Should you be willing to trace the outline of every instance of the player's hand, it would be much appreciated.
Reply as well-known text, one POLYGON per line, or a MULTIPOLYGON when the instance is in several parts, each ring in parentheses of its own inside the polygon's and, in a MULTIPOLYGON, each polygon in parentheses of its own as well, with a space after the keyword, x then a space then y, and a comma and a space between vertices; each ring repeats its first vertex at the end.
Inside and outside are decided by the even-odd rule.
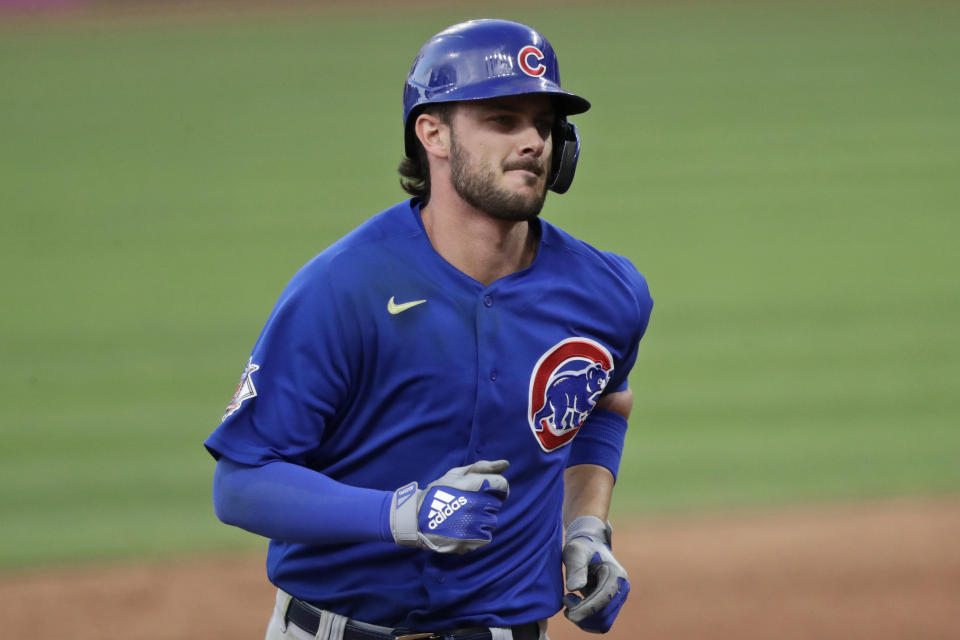
POLYGON ((504 500, 509 496, 509 485, 502 473, 510 466, 507 460, 479 461, 468 466, 453 468, 421 490, 415 481, 395 491, 391 505, 390 520, 393 536, 398 545, 416 547, 440 553, 466 553, 490 542, 497 523, 497 515, 504 500))
POLYGON ((604 633, 609 630, 626 599, 630 589, 627 573, 614 557, 610 549, 611 529, 598 518, 591 516, 583 516, 573 521, 566 530, 566 540, 563 550, 563 562, 566 569, 566 588, 570 591, 579 591, 581 595, 567 593, 563 598, 565 616, 586 632, 604 633))

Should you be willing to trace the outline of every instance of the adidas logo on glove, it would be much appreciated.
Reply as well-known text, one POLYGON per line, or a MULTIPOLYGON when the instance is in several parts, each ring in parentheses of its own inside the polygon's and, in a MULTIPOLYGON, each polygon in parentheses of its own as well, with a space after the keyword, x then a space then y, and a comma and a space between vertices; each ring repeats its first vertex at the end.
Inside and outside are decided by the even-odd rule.
POLYGON ((437 488, 427 517, 430 518, 428 525, 429 529, 434 530, 456 511, 468 503, 465 497, 459 496, 455 496, 437 488))

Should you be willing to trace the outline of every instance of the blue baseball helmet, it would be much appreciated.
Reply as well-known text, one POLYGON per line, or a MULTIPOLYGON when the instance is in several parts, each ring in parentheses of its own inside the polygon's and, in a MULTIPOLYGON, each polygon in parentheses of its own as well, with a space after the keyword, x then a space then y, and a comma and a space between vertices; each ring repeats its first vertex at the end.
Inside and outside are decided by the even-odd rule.
POLYGON ((580 139, 576 127, 567 121, 566 116, 587 111, 591 106, 587 100, 561 88, 557 58, 552 46, 539 32, 525 25, 503 20, 484 19, 469 21, 452 26, 434 36, 423 46, 414 60, 406 80, 403 98, 403 107, 405 152, 408 157, 416 157, 417 149, 413 125, 424 106, 431 104, 530 94, 549 94, 554 100, 558 112, 557 125, 554 131, 554 152, 552 172, 547 186, 560 194, 568 189, 573 178, 580 151, 580 139))

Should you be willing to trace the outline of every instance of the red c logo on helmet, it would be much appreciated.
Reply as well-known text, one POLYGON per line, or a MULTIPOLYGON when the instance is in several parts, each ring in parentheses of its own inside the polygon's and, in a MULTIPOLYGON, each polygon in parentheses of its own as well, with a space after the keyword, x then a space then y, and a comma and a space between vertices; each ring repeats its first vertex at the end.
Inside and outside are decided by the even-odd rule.
POLYGON ((546 68, 541 62, 545 57, 541 50, 534 46, 528 45, 521 49, 518 55, 518 62, 521 69, 525 74, 534 77, 542 76, 545 72, 546 68), (534 57, 537 63, 536 66, 531 66, 529 62, 529 57, 534 57))

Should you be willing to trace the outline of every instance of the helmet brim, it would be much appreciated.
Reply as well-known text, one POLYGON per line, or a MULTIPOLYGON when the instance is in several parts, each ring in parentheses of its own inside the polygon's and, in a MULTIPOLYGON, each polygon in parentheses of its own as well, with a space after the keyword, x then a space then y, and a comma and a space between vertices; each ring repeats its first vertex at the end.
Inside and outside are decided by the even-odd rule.
POLYGON ((414 158, 416 154, 415 135, 413 131, 413 124, 420 113, 431 104, 450 103, 489 100, 505 97, 527 95, 548 95, 553 99, 557 113, 557 118, 561 118, 586 112, 592 107, 588 100, 561 88, 549 80, 532 78, 509 78, 507 79, 494 79, 484 83, 473 84, 466 90, 457 88, 447 91, 423 92, 424 101, 409 112, 405 126, 405 152, 408 157, 414 158))

